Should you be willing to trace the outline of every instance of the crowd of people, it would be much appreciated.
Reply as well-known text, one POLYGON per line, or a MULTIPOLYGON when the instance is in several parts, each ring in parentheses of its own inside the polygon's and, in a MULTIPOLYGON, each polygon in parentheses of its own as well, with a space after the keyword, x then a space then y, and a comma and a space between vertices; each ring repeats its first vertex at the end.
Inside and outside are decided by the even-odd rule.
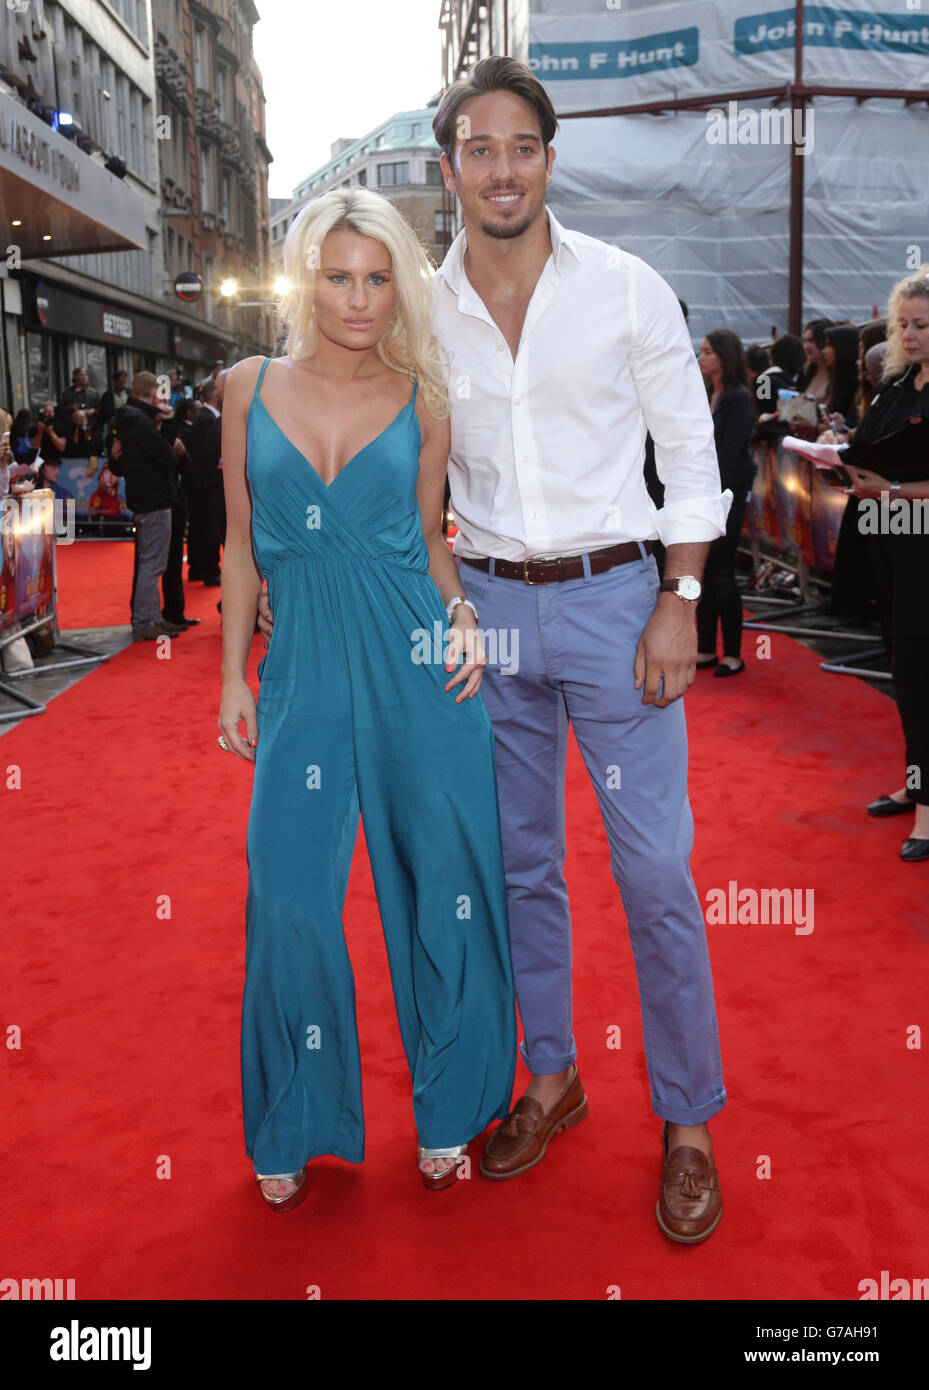
MULTIPOLYGON (((886 317, 860 323, 819 318, 806 323, 802 338, 792 334, 773 335, 770 342, 746 345, 728 328, 713 329, 701 341, 698 358, 710 401, 722 484, 733 492, 726 533, 713 544, 706 566, 704 587, 697 613, 699 669, 712 669, 717 677, 733 676, 747 669, 741 654, 742 602, 736 575, 736 557, 756 468, 752 446, 760 439, 787 432, 825 442, 851 442, 878 389, 888 347, 886 317), (716 650, 721 635, 722 657, 716 650)), ((854 608, 859 618, 874 590, 872 568, 858 546, 857 497, 851 497, 837 544, 832 606, 841 615, 854 608)), ((663 489, 654 468, 651 440, 646 450, 646 481, 655 506, 662 506, 663 489)), ((687 304, 680 301, 685 320, 689 318, 687 304)))
POLYGON ((0 496, 46 487, 63 500, 72 497, 60 484, 61 460, 79 458, 98 461, 97 488, 87 500, 90 517, 120 517, 124 504, 119 492, 119 477, 125 478, 125 505, 133 515, 136 545, 131 601, 133 640, 153 640, 166 635, 177 635, 199 620, 186 617, 182 568, 186 533, 189 580, 220 586, 220 552, 226 528, 221 466, 221 406, 226 373, 220 363, 198 387, 185 382, 180 369, 172 370, 167 382, 150 372, 140 372, 130 381, 126 370, 113 371, 108 389, 98 395, 89 385, 85 367, 74 369, 71 386, 56 400, 41 401, 33 410, 22 408, 14 417, 0 410, 0 496))
MULTIPOLYGON (((714 668, 714 675, 730 675, 747 669, 741 655, 742 603, 735 572, 736 552, 755 471, 752 444, 787 433, 822 444, 872 445, 929 416, 929 275, 924 267, 900 281, 890 295, 886 317, 859 323, 818 318, 806 323, 802 339, 789 333, 745 348, 736 334, 722 327, 703 337, 698 358, 710 400, 722 484, 734 493, 725 535, 712 543, 705 569, 703 594, 697 607, 698 668, 714 668), (723 657, 716 652, 718 625, 722 635, 723 657)), ((837 539, 829 605, 834 615, 865 621, 876 615, 888 655, 903 729, 908 776, 906 784, 872 802, 867 809, 872 816, 899 815, 915 809, 914 834, 903 841, 902 859, 929 859, 929 790, 921 771, 929 767, 929 538, 918 525, 875 534, 860 524, 862 499, 899 499, 898 506, 929 498, 929 463, 903 453, 894 478, 854 465, 847 469, 852 482, 837 539)), ((660 495, 660 482, 645 470, 653 501, 660 495)))

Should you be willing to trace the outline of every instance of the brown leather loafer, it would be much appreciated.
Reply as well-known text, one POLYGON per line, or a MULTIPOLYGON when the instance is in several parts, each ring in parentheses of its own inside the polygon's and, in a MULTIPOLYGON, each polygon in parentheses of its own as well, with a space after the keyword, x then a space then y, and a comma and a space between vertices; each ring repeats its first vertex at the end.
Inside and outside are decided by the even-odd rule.
POLYGON ((570 1128, 588 1114, 588 1104, 575 1062, 573 1072, 553 1107, 546 1113, 538 1101, 524 1094, 509 1115, 500 1124, 487 1143, 479 1170, 485 1177, 495 1180, 511 1179, 534 1166, 544 1157, 549 1142, 554 1133, 570 1128))
POLYGON ((722 1199, 719 1176, 712 1159, 694 1146, 680 1146, 668 1154, 667 1125, 666 1121, 663 1127, 664 1162, 661 1193, 656 1210, 659 1227, 670 1239, 683 1243, 699 1243, 710 1236, 718 1224, 722 1214, 722 1199))

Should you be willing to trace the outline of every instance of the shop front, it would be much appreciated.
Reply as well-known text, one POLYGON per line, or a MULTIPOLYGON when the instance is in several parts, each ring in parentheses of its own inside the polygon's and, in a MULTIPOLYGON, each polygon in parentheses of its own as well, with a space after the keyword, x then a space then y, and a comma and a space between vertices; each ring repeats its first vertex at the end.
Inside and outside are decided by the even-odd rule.
POLYGON ((44 400, 57 400, 70 381, 69 361, 78 361, 86 367, 91 388, 100 394, 107 389, 111 374, 119 368, 127 371, 130 378, 140 370, 162 371, 166 354, 171 356, 171 325, 164 320, 104 300, 76 293, 49 278, 42 279, 24 272, 22 279, 23 318, 28 402, 34 407, 44 400))

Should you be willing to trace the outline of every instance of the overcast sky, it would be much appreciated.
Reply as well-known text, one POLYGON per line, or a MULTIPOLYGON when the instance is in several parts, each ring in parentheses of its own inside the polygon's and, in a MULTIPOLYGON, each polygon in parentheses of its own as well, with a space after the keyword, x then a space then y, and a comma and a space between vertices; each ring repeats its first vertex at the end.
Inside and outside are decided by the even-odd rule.
POLYGON ((442 0, 256 0, 261 18, 254 30, 254 48, 263 79, 266 102, 267 141, 274 159, 269 174, 271 197, 290 197, 296 184, 328 159, 332 142, 341 137, 359 137, 396 111, 422 106, 441 88, 441 38, 437 23, 442 0))

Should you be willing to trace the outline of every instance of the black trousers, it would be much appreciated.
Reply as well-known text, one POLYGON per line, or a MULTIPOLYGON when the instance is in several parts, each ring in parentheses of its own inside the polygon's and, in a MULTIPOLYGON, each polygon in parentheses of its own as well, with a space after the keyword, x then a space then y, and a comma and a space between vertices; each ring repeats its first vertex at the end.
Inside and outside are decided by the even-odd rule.
POLYGON ((929 535, 879 535, 870 538, 882 630, 889 657, 899 713, 904 734, 907 781, 912 799, 919 805, 929 805, 929 535))
POLYGON ((742 603, 735 575, 735 558, 746 511, 746 499, 752 483, 748 482, 732 485, 733 499, 727 520, 726 534, 711 543, 704 573, 702 595, 697 607, 698 650, 705 654, 715 652, 717 643, 717 624, 721 624, 724 656, 740 657, 742 630, 742 603))
POLYGON ((189 479, 189 475, 184 476, 183 486, 189 523, 187 542, 188 578, 192 580, 201 579, 203 575, 202 562, 199 552, 200 540, 200 530, 194 523, 197 501, 197 488, 189 479))
MULTIPOLYGON (((189 555, 190 567, 199 578, 209 581, 220 576, 220 517, 215 482, 197 488, 189 493, 190 513, 190 524, 189 555)), ((222 520, 224 525, 225 515, 223 507, 222 520)), ((221 474, 219 481, 221 487, 221 474)))
POLYGON ((184 534, 188 518, 186 497, 183 489, 179 489, 179 494, 171 509, 171 535, 167 565, 162 576, 163 607, 162 614, 167 621, 178 622, 184 618, 185 599, 182 568, 183 562, 184 534))

